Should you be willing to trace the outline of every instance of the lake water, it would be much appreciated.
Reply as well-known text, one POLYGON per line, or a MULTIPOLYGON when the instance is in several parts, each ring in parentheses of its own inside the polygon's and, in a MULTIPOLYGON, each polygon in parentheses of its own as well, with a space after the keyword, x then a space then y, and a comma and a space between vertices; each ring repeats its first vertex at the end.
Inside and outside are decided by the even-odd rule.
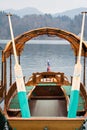
MULTIPOLYGON (((71 75, 72 77, 73 73, 75 60, 74 53, 70 45, 67 41, 63 40, 30 40, 25 46, 24 50, 21 57, 21 64, 23 71, 23 75, 29 78, 30 75, 34 72, 42 72, 47 70, 47 62, 49 58, 51 69, 51 71, 64 72, 69 78, 69 80, 71 75)), ((3 49, 5 46, 5 42, 1 44, 0 45, 3 49)), ((8 69, 8 74, 9 72, 9 59, 8 61, 8 65, 7 63, 8 69)), ((14 76, 14 72, 13 70, 13 74, 14 76)), ((13 59, 14 61, 14 56, 13 59)), ((14 68, 14 63, 13 66, 14 68)), ((9 78, 9 75, 8 76, 9 78)))

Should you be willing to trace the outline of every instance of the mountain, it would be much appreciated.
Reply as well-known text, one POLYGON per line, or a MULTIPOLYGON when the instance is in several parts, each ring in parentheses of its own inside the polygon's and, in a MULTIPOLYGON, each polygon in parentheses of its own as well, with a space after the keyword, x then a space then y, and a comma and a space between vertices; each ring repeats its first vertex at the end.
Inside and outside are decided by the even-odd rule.
POLYGON ((30 15, 35 14, 39 15, 40 14, 44 14, 42 12, 35 8, 31 7, 27 7, 22 9, 16 10, 12 9, 4 10, 4 12, 8 13, 11 12, 9 13, 17 15, 21 17, 22 17, 26 15, 30 15))
POLYGON ((80 13, 87 10, 87 8, 85 8, 81 7, 81 8, 74 9, 65 11, 61 13, 57 13, 53 15, 54 17, 61 16, 65 16, 63 15, 70 17, 70 18, 74 18, 75 14, 76 15, 82 14, 80 13))
MULTIPOLYGON (((44 13, 35 8, 31 7, 27 7, 22 9, 16 10, 12 9, 4 10, 4 12, 9 13, 10 12, 11 13, 19 16, 22 17, 25 15, 30 15, 34 14, 38 15, 42 14, 43 16, 44 13)), ((62 12, 54 14, 51 15, 54 17, 60 16, 64 16, 64 15, 69 17, 73 19, 75 15, 77 15, 81 14, 82 11, 86 11, 87 9, 87 8, 80 7, 82 8, 78 8, 70 10, 69 10, 62 12)))

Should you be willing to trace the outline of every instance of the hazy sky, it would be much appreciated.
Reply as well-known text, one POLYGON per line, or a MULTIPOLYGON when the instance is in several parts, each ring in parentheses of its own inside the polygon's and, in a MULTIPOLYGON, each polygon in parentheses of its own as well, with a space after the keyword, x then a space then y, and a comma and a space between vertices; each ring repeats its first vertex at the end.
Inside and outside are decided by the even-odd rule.
POLYGON ((53 13, 60 12, 71 9, 82 7, 87 7, 87 0, 0 0, 0 10, 8 9, 11 8, 15 9, 19 9, 27 7, 34 7, 41 11, 45 13, 53 13))

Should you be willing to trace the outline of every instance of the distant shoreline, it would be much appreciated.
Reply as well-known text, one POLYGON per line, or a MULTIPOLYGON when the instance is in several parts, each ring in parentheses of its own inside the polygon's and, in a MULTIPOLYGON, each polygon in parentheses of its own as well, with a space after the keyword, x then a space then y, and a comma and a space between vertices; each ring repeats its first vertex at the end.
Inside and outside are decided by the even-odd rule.
MULTIPOLYGON (((70 44, 69 43, 69 42, 63 39, 59 40, 60 39, 56 40, 46 40, 47 39, 43 40, 32 40, 32 39, 26 42, 26 44, 70 44), (64 43, 61 42, 64 41, 64 43), (49 43, 47 42, 49 41, 49 43)), ((6 44, 10 41, 12 40, 0 40, 0 43, 5 44, 6 44)))

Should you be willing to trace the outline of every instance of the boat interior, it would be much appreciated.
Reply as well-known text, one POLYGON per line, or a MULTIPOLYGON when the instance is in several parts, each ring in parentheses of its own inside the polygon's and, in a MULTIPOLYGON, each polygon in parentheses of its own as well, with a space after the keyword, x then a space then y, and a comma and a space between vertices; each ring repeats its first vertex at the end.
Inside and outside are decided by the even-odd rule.
MULTIPOLYGON (((27 97, 28 95, 28 101, 30 108, 30 112, 32 117, 67 117, 68 108, 70 95, 71 89, 71 85, 70 83, 64 74, 64 73, 47 72, 44 72, 40 73, 34 73, 30 79, 29 79, 27 83, 25 83, 26 87, 27 97)), ((6 105, 7 110, 7 114, 12 117, 17 116, 21 117, 20 105, 19 105, 17 92, 16 83, 12 85, 6 98, 6 102, 7 106, 6 105), (13 93, 13 95, 10 94, 13 93)), ((78 107, 77 116, 83 116, 86 112, 86 108, 85 110, 86 104, 86 93, 83 85, 81 83, 80 88, 79 102, 78 107)))

